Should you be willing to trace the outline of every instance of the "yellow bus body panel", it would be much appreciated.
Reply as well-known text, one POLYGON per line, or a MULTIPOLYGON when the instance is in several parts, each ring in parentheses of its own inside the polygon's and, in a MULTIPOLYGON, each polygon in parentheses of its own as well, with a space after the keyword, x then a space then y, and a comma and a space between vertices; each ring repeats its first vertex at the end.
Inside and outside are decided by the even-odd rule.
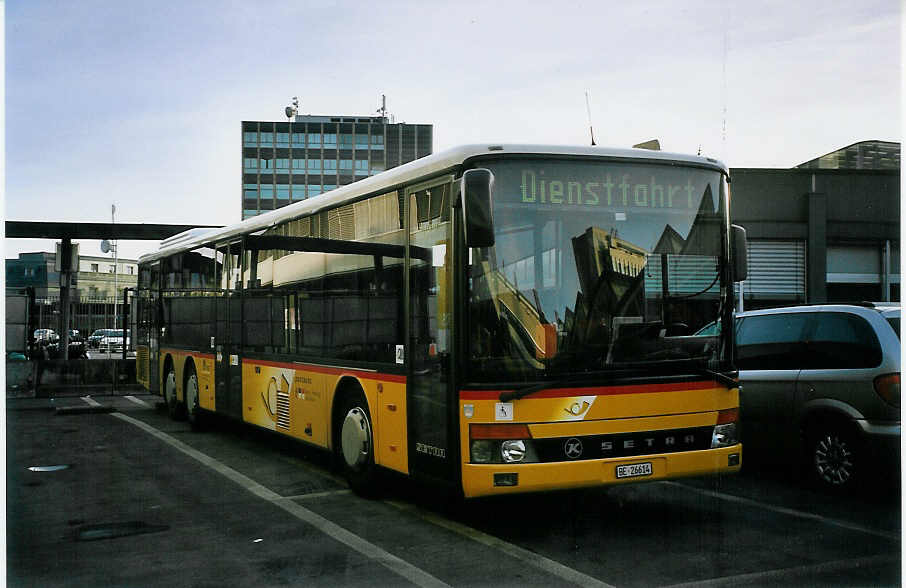
POLYGON ((542 463, 470 464, 470 441, 469 426, 473 424, 526 424, 533 439, 558 438, 680 429, 716 425, 719 411, 739 408, 738 388, 727 389, 712 382, 692 382, 540 391, 532 396, 503 403, 499 399, 501 391, 462 391, 459 403, 463 490, 466 497, 563 489, 701 475, 738 472, 741 465, 729 466, 729 454, 738 454, 740 465, 742 448, 739 444, 725 448, 594 459, 542 463), (641 462, 652 462, 652 474, 641 478, 616 479, 616 466, 641 462), (494 486, 494 473, 518 473, 518 486, 494 486))
POLYGON ((353 378, 363 390, 371 417, 375 449, 375 461, 378 465, 408 474, 406 394, 405 380, 401 377, 358 370, 291 363, 283 363, 249 359, 242 359, 243 403, 243 421, 305 441, 326 449, 332 449, 333 425, 331 418, 336 391, 344 379, 353 378))

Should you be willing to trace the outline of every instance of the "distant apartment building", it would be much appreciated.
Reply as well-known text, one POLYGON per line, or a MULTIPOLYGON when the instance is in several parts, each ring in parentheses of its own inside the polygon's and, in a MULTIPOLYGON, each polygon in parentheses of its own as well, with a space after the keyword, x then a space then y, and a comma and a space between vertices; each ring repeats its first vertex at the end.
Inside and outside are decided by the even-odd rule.
POLYGON ((392 123, 387 117, 329 116, 297 115, 293 120, 284 122, 264 121, 242 121, 242 219, 246 218, 324 193, 363 178, 431 154, 433 149, 433 124, 392 123))
MULTIPOLYGON (((113 257, 89 256, 80 256, 78 271, 75 275, 75 297, 95 299, 121 298, 123 288, 137 286, 137 260, 119 258, 115 263, 113 257)), ((18 259, 5 259, 6 287, 12 289, 34 288, 35 296, 40 299, 55 299, 60 297, 60 274, 55 269, 56 254, 45 252, 19 253, 18 259)))

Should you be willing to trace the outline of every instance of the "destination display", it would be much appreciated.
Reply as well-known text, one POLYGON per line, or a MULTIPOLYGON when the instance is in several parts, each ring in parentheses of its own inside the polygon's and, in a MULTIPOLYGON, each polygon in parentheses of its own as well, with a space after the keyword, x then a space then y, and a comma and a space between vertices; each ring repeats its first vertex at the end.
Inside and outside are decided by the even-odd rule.
POLYGON ((495 200, 503 204, 521 204, 535 207, 572 209, 577 211, 593 209, 617 210, 640 209, 665 209, 669 211, 696 211, 700 208, 703 196, 709 191, 714 213, 720 207, 718 199, 720 174, 712 170, 674 165, 654 164, 592 163, 585 161, 561 161, 503 160, 487 164, 495 176, 495 200))

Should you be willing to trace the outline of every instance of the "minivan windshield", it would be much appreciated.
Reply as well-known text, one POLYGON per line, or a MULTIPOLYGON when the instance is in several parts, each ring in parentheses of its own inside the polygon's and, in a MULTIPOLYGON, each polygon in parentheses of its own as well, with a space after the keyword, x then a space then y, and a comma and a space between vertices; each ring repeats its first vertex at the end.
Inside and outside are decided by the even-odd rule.
POLYGON ((726 358, 718 344, 719 330, 696 333, 705 326, 721 319, 725 293, 726 218, 725 189, 720 171, 677 165, 598 160, 505 159, 480 163, 494 173, 494 246, 470 251, 469 278, 469 362, 472 379, 517 381, 560 378, 586 372, 697 361, 714 369, 726 358))

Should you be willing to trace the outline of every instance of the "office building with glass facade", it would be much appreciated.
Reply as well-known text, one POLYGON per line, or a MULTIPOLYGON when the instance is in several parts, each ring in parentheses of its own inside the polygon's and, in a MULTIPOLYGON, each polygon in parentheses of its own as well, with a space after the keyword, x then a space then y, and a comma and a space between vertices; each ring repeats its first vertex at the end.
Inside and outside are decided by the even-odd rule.
POLYGON ((432 153, 433 143, 433 124, 392 123, 385 117, 324 116, 298 115, 291 121, 282 122, 264 121, 242 121, 242 220, 298 201, 317 196, 336 188, 432 153))

